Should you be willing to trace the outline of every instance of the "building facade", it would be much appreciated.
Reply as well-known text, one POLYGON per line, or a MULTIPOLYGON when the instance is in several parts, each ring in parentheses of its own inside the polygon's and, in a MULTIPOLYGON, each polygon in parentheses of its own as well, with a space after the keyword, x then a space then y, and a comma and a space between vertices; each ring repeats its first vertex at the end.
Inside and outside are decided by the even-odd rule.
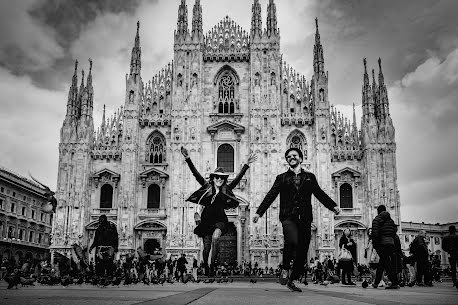
POLYGON ((0 258, 13 258, 18 262, 22 260, 45 259, 49 257, 49 249, 52 219, 52 215, 43 213, 41 210, 42 203, 47 202, 44 196, 45 190, 36 183, 13 172, 0 166, 0 258))
MULTIPOLYGON (((261 16, 261 7, 258 0, 253 2, 251 30, 245 31, 227 16, 206 34, 202 30, 202 8, 199 0, 193 4, 191 29, 188 25, 188 9, 184 0, 179 4, 177 28, 173 34, 174 48, 173 60, 150 79, 142 79, 140 29, 138 24, 131 56, 130 70, 126 77, 125 103, 111 116, 107 118, 104 110, 101 126, 95 131, 93 120, 94 89, 92 85, 92 60, 86 80, 83 73, 79 88, 77 61, 69 92, 66 116, 61 129, 57 189, 58 208, 53 227, 52 251, 67 252, 72 243, 78 242, 85 246, 91 243, 99 214, 106 214, 119 230, 121 255, 133 252, 138 248, 160 248, 167 255, 187 254, 201 258, 202 243, 193 233, 194 223, 193 214, 201 208, 184 200, 198 187, 180 152, 180 146, 186 147, 198 170, 206 177, 216 166, 221 166, 234 177, 250 152, 256 152, 260 158, 251 167, 235 191, 240 203, 238 208, 227 211, 231 225, 228 233, 222 237, 220 261, 257 261, 260 266, 277 266, 281 259, 281 250, 283 246, 282 227, 278 219, 279 203, 278 198, 256 225, 250 220, 278 174, 288 169, 283 153, 290 147, 298 147, 304 154, 303 168, 316 174, 319 184, 341 206, 342 214, 335 216, 313 199, 313 233, 309 256, 335 255, 342 229, 349 227, 353 230, 358 243, 366 244, 366 232, 379 204, 385 204, 395 220, 399 224, 399 200, 396 171, 396 153, 395 132, 389 111, 389 103, 380 61, 377 81, 373 70, 370 84, 365 58, 362 79, 362 108, 361 129, 357 127, 355 113, 352 121, 342 116, 330 103, 328 96, 328 79, 317 20, 315 41, 311 58, 313 76, 308 80, 283 61, 280 46, 280 31, 277 27, 276 7, 273 0, 269 1, 265 28, 261 16)), ((362 256, 365 248, 361 246, 358 253, 362 256)))
POLYGON ((442 242, 444 237, 449 234, 449 226, 453 225, 458 228, 458 222, 441 224, 439 223, 433 224, 414 222, 406 222, 402 221, 402 234, 400 234, 401 244, 404 251, 407 256, 409 255, 409 246, 410 244, 418 234, 421 230, 425 230, 427 236, 426 240, 428 243, 428 249, 430 254, 438 254, 440 257, 442 267, 449 266, 448 253, 442 250, 442 242))

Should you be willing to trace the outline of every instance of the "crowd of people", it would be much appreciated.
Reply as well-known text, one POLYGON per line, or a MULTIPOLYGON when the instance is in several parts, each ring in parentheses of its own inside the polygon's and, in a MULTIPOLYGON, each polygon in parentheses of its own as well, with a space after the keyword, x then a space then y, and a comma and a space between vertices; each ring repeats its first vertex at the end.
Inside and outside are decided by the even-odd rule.
MULTIPOLYGON (((408 250, 409 255, 405 255, 394 225, 391 232, 382 228, 381 236, 392 236, 392 240, 381 242, 382 237, 374 235, 372 230, 374 226, 368 231, 369 241, 365 248, 365 256, 366 264, 361 264, 356 261, 355 243, 351 236, 350 230, 346 229, 341 237, 339 245, 344 248, 346 244, 350 249, 351 259, 333 258, 327 256, 321 261, 317 258, 311 259, 307 270, 311 274, 313 283, 341 283, 345 285, 356 285, 352 281, 352 277, 361 282, 364 289, 370 285, 375 288, 384 287, 395 289, 406 286, 433 286, 433 282, 442 282, 441 276, 450 276, 454 286, 458 288, 456 277, 456 259, 458 255, 458 242, 455 226, 450 226, 448 235, 443 239, 443 250, 449 254, 450 265, 446 268, 442 268, 440 255, 428 252, 428 239, 425 231, 421 231, 411 243, 408 250), (383 244, 388 249, 383 249, 379 243, 383 244), (374 237, 378 239, 374 247, 374 237)), ((375 228, 380 230, 376 219, 375 228)), ((385 211, 383 206, 379 214, 385 211)), ((306 278, 303 284, 307 284, 306 278)))
MULTIPOLYGON (((365 247, 366 266, 357 261, 357 244, 349 228, 345 229, 339 241, 338 258, 326 257, 322 262, 316 258, 308 266, 306 257, 311 237, 311 226, 313 218, 311 199, 312 194, 328 209, 338 215, 340 210, 336 203, 321 189, 314 174, 304 170, 301 166, 303 155, 301 150, 293 147, 285 151, 285 158, 289 166, 287 171, 278 175, 256 211, 252 220, 255 225, 280 194, 279 220, 282 224, 284 243, 282 264, 276 268, 259 267, 256 262, 252 267, 251 262, 222 264, 217 261, 220 238, 228 231, 228 218, 224 210, 237 207, 240 203, 232 191, 240 181, 249 168, 257 159, 256 154, 249 154, 239 173, 232 181, 228 181, 229 174, 219 167, 206 179, 200 174, 194 165, 186 148, 182 147, 181 152, 191 172, 201 187, 186 200, 202 206, 201 213, 195 213, 196 227, 193 232, 203 240, 203 261, 199 265, 196 257, 189 263, 184 253, 180 258, 168 259, 145 253, 142 249, 137 249, 138 256, 128 255, 117 261, 113 260, 118 249, 118 234, 114 225, 109 223, 105 215, 99 216, 99 223, 93 242, 88 251, 75 244, 71 246, 73 251, 72 256, 58 255, 54 259, 56 263, 53 267, 47 262, 40 264, 27 263, 17 266, 8 265, 5 276, 10 288, 26 282, 31 284, 35 280, 45 284, 53 284, 60 283, 65 286, 73 283, 80 284, 84 282, 102 286, 137 283, 156 284, 178 281, 185 283, 189 280, 199 282, 199 274, 211 277, 220 277, 221 282, 228 275, 241 275, 252 276, 277 275, 280 283, 295 293, 303 291, 294 283, 299 280, 307 285, 307 271, 311 272, 314 283, 330 284, 340 282, 344 285, 355 286, 354 277, 362 281, 364 289, 370 285, 374 288, 383 286, 387 289, 398 289, 404 285, 433 286, 432 280, 440 280, 440 258, 430 259, 425 231, 421 231, 409 247, 410 256, 406 257, 403 252, 395 223, 384 205, 377 206, 377 214, 368 233, 369 242, 365 247), (88 261, 87 253, 95 249, 95 261, 88 261), (187 267, 192 264, 192 271, 187 267)), ((458 286, 456 280, 456 266, 458 259, 458 243, 455 226, 450 226, 450 234, 443 239, 443 249, 450 254, 449 259, 454 286, 458 286)), ((210 282, 215 279, 205 278, 210 282)))

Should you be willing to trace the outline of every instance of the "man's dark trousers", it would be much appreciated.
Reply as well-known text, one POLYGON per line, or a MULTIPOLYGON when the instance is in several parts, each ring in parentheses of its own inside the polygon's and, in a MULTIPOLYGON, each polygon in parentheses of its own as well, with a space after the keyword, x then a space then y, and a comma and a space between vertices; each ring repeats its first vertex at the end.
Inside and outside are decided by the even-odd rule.
POLYGON ((383 272, 385 270, 388 277, 392 284, 393 285, 398 285, 398 280, 396 274, 395 274, 393 265, 391 260, 394 249, 394 245, 381 245, 375 248, 380 258, 379 263, 377 267, 375 280, 375 284, 379 284, 382 278, 383 272))
POLYGON ((287 217, 282 223, 284 239, 283 262, 283 269, 288 270, 290 269, 290 264, 291 260, 294 260, 292 271, 290 278, 292 280, 296 280, 301 276, 304 271, 304 266, 311 237, 311 221, 302 219, 297 215, 287 217))
POLYGON ((428 258, 417 258, 416 263, 417 274, 416 275, 416 282, 418 283, 422 283, 422 279, 424 278, 424 283, 427 284, 431 282, 430 273, 430 264, 428 258))
POLYGON ((452 275, 452 279, 453 283, 457 283, 456 274, 456 270, 458 259, 458 254, 456 255, 449 256, 449 261, 451 268, 452 275))
POLYGON ((115 266, 113 260, 114 260, 114 256, 109 256, 109 258, 103 260, 97 257, 96 258, 96 274, 99 276, 113 276, 113 273, 115 269, 115 266))

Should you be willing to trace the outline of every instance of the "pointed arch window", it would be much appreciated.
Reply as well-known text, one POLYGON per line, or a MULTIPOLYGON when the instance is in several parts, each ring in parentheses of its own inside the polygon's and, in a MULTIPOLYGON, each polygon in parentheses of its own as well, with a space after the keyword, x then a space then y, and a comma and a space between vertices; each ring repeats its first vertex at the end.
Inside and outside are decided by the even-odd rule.
POLYGON ((220 113, 229 114, 234 113, 235 107, 235 86, 236 84, 234 75, 229 71, 225 71, 221 76, 218 82, 218 112, 220 113))
POLYGON ((105 184, 101 187, 100 202, 100 208, 103 209, 111 209, 113 205, 113 187, 109 184, 105 184))
POLYGON ((300 150, 303 154, 304 160, 307 160, 307 144, 305 136, 301 133, 296 131, 296 132, 290 135, 287 143, 287 147, 290 148, 296 148, 300 150))
POLYGON ((151 184, 148 188, 147 204, 147 208, 150 209, 159 209, 160 207, 160 187, 156 184, 151 184))
POLYGON ((160 133, 156 132, 149 137, 149 138, 147 142, 146 153, 146 160, 154 164, 160 164, 166 162, 166 147, 165 138, 160 133))
POLYGON ((229 144, 223 144, 218 147, 217 156, 217 167, 221 167, 223 168, 225 172, 234 172, 234 148, 229 144))
POLYGON ((352 187, 350 184, 346 183, 345 183, 340 186, 340 207, 342 208, 346 208, 350 209, 353 208, 353 204, 352 187))

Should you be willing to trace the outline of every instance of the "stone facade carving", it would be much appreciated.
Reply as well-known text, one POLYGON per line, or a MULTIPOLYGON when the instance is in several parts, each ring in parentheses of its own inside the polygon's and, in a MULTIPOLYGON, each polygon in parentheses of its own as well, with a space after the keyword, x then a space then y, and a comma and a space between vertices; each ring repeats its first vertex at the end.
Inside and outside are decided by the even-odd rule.
POLYGON ((251 30, 245 31, 227 16, 206 34, 202 32, 201 4, 196 1, 191 32, 188 28, 185 3, 179 5, 178 26, 174 36, 173 60, 146 82, 140 75, 150 75, 150 71, 141 71, 140 29, 138 25, 131 57, 130 70, 126 77, 125 104, 109 118, 104 111, 101 126, 94 133, 92 75, 78 88, 76 66, 69 93, 66 118, 63 123, 59 148, 58 202, 69 208, 58 207, 54 223, 53 251, 65 251, 74 237, 69 230, 82 234, 87 244, 92 240, 90 224, 103 212, 116 224, 120 233, 120 254, 130 253, 143 246, 145 238, 159 238, 167 255, 175 255, 183 252, 201 257, 201 242, 193 233, 195 211, 200 213, 200 207, 185 201, 199 187, 180 154, 180 147, 186 145, 198 170, 206 177, 218 164, 218 146, 229 143, 233 149, 232 161, 235 172, 250 152, 258 152, 258 158, 234 192, 241 202, 241 207, 227 212, 237 231, 237 261, 259 260, 262 264, 274 267, 280 262, 283 243, 282 227, 278 219, 279 208, 278 199, 256 226, 250 220, 278 174, 289 169, 283 155, 288 147, 299 147, 304 155, 303 168, 314 173, 320 185, 336 202, 340 202, 339 186, 346 181, 352 188, 353 208, 336 218, 313 199, 314 224, 309 256, 334 253, 339 231, 336 224, 358 221, 357 231, 367 228, 374 215, 373 206, 387 204, 393 217, 399 222, 399 200, 396 175, 394 128, 389 113, 388 98, 382 76, 377 84, 369 85, 367 71, 363 77, 363 113, 361 129, 357 128, 355 114, 352 123, 329 104, 328 91, 328 75, 324 66, 323 48, 317 26, 313 54, 313 76, 309 81, 282 60, 274 1, 269 3, 267 28, 262 29, 260 1, 253 3, 251 30), (113 209, 100 210, 100 186, 103 182, 113 184, 113 209), (147 209, 148 196, 157 196, 161 206, 154 209, 147 209), (157 185, 156 194, 147 191, 151 184, 157 185), (80 93, 88 97, 80 100, 80 93))

